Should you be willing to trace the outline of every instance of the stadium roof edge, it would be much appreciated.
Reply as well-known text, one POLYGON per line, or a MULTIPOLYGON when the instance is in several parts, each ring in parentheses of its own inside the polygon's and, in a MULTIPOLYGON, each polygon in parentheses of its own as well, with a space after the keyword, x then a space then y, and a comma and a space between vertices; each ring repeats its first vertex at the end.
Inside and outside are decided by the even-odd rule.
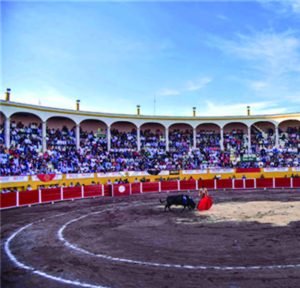
POLYGON ((17 108, 29 109, 35 111, 46 112, 50 112, 62 114, 68 114, 84 116, 89 116, 109 118, 117 118, 132 119, 139 120, 137 119, 150 120, 189 120, 187 121, 196 120, 238 120, 255 119, 259 118, 268 119, 300 117, 300 112, 289 113, 275 114, 270 114, 244 115, 230 116, 232 115, 220 116, 175 116, 153 115, 145 115, 108 113, 101 112, 87 111, 80 110, 80 111, 70 109, 66 109, 44 106, 15 102, 10 101, 0 100, 0 106, 14 107, 17 108))

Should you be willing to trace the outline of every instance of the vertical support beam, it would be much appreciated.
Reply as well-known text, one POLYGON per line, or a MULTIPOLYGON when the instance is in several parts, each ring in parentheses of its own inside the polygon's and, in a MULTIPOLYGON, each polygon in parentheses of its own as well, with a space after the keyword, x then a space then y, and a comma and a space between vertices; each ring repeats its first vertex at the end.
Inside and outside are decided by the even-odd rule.
POLYGON ((102 192, 102 196, 106 195, 105 194, 104 189, 104 184, 102 184, 102 190, 101 188, 102 192))
POLYGON ((255 177, 254 179, 254 188, 256 189, 257 188, 256 179, 255 177))
POLYGON ((232 188, 235 189, 235 179, 233 177, 232 182, 232 188))
POLYGON ((111 149, 111 128, 109 125, 107 128, 107 150, 110 151, 111 149))
POLYGON ((84 198, 84 186, 82 184, 81 189, 81 198, 84 198))
POLYGON ((251 152, 251 126, 249 126, 248 129, 248 154, 252 153, 251 152))
POLYGON ((193 128, 193 148, 196 149, 196 135, 197 131, 196 133, 196 128, 193 128))
POLYGON ((76 137, 76 149, 79 149, 80 147, 80 125, 78 124, 76 124, 76 133, 75 131, 76 137))
POLYGON ((180 180, 177 180, 177 190, 180 191, 180 180))
POLYGON ((10 119, 8 116, 5 120, 5 144, 6 148, 10 148, 10 119))
POLYGON ((42 199, 41 190, 39 187, 38 192, 38 202, 39 204, 42 203, 42 199))
POLYGON ((246 179, 244 177, 243 182, 243 189, 247 188, 246 187, 246 179))
POLYGON ((214 188, 216 191, 217 187, 217 179, 214 179, 214 188))
POLYGON ((224 129, 222 128, 220 128, 220 149, 223 150, 224 150, 224 129))
POLYGON ((62 202, 63 198, 63 187, 60 187, 60 199, 62 202))
POLYGON ((166 147, 166 151, 169 151, 169 127, 166 127, 165 130, 165 135, 166 147))
POLYGON ((19 193, 21 192, 17 191, 16 194, 16 205, 18 208, 20 204, 19 197, 19 193))
POLYGON ((137 150, 140 151, 141 147, 140 131, 140 127, 138 127, 137 130, 137 150))
POLYGON ((43 121, 42 124, 42 150, 44 153, 47 149, 46 136, 47 138, 46 128, 47 124, 46 121, 43 121))
POLYGON ((198 190, 199 189, 198 184, 198 180, 194 180, 196 181, 196 190, 198 190))
POLYGON ((278 148, 279 146, 279 126, 275 126, 275 147, 278 148))
POLYGON ((161 182, 159 180, 158 184, 159 190, 158 188, 159 191, 157 192, 161 192, 161 182))
POLYGON ((140 193, 143 193, 143 188, 142 184, 144 183, 140 182, 140 193))

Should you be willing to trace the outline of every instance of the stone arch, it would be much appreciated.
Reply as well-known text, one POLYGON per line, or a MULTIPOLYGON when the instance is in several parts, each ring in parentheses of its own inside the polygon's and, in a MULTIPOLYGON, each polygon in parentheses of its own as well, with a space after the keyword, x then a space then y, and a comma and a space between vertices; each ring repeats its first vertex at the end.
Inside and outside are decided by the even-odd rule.
POLYGON ((158 149, 165 150, 166 146, 165 131, 166 129, 164 125, 158 122, 145 122, 147 123, 143 123, 140 127, 141 141, 141 148, 144 149, 158 149))
POLYGON ((137 127, 135 123, 129 121, 125 121, 121 120, 120 121, 116 121, 112 123, 110 127, 111 143, 111 148, 114 149, 131 149, 136 150, 137 148, 137 127))
POLYGON ((210 122, 206 123, 202 123, 196 126, 196 148, 202 148, 202 149, 207 147, 215 149, 220 149, 221 128, 218 124, 214 123, 208 123, 210 122))
POLYGON ((172 151, 176 151, 180 149, 184 151, 188 151, 189 149, 193 147, 193 127, 191 124, 178 122, 179 123, 174 123, 168 127, 169 134, 169 149, 172 153, 172 151))

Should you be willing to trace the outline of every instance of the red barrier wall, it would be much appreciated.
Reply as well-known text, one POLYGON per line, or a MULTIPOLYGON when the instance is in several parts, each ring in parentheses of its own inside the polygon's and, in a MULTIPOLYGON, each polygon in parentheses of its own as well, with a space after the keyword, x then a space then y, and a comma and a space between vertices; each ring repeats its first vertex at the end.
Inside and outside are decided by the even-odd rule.
POLYGON ((113 196, 126 196, 130 195, 130 184, 113 184, 113 196))
POLYGON ((232 188, 232 179, 219 179, 221 180, 217 180, 217 189, 232 188))
POLYGON ((273 186, 273 178, 258 178, 257 180, 256 178, 256 182, 257 188, 272 188, 273 186))
POLYGON ((0 193, 0 207, 2 208, 15 207, 17 205, 16 198, 16 192, 11 192, 7 193, 0 193))
POLYGON ((277 188, 286 187, 290 187, 291 179, 289 178, 275 178, 275 187, 277 188))
POLYGON ((178 189, 178 182, 176 181, 163 181, 165 182, 161 182, 161 191, 177 191, 178 189))
POLYGON ((196 190, 196 180, 183 180, 181 181, 180 182, 180 190, 196 190))
POLYGON ((104 185, 104 196, 112 196, 112 185, 111 184, 108 184, 104 185))
POLYGON ((80 198, 82 197, 81 188, 82 187, 67 187, 63 188, 63 199, 71 199, 80 198))
POLYGON ((234 185, 235 189, 243 189, 243 179, 235 179, 234 181, 234 185))
POLYGON ((26 205, 39 203, 39 194, 38 190, 33 190, 29 191, 23 191, 19 192, 19 205, 26 205))
POLYGON ((102 185, 86 185, 88 186, 84 186, 84 197, 90 197, 101 196, 102 194, 102 185))
POLYGON ((255 183, 254 185, 255 181, 254 179, 245 179, 245 187, 248 188, 255 188, 255 183))
POLYGON ((296 188, 300 188, 300 178, 293 178, 293 187, 296 188))
POLYGON ((131 184, 132 194, 139 194, 141 193, 140 189, 141 191, 140 187, 141 187, 140 183, 133 183, 131 184))
POLYGON ((61 200, 61 192, 60 194, 61 189, 59 188, 51 188, 47 189, 42 189, 41 192, 41 201, 44 202, 48 202, 57 201, 61 200))
POLYGON ((204 180, 198 180, 198 187, 199 189, 203 187, 201 186, 203 186, 209 189, 214 189, 214 179, 208 179, 204 180))
POLYGON ((159 186, 158 182, 144 182, 143 184, 142 182, 143 189, 143 193, 148 192, 158 192, 159 190, 159 186))
POLYGON ((259 173, 261 172, 261 168, 236 168, 236 173, 259 173))

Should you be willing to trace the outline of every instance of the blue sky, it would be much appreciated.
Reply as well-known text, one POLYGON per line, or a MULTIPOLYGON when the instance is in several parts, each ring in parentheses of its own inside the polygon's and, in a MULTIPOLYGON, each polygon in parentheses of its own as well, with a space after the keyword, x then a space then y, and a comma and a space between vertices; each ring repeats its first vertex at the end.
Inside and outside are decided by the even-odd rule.
POLYGON ((135 113, 137 104, 141 105, 142 114, 191 116, 193 106, 197 106, 197 115, 242 115, 246 113, 246 106, 251 105, 253 114, 300 112, 300 0, 268 1, 264 0, 250 1, 128 1, 107 2, 103 1, 11 1, 1 1, 2 57, 2 74, 1 85, 3 93, 7 87, 12 88, 12 101, 74 109, 76 99, 81 99, 81 109, 115 113, 135 113))

